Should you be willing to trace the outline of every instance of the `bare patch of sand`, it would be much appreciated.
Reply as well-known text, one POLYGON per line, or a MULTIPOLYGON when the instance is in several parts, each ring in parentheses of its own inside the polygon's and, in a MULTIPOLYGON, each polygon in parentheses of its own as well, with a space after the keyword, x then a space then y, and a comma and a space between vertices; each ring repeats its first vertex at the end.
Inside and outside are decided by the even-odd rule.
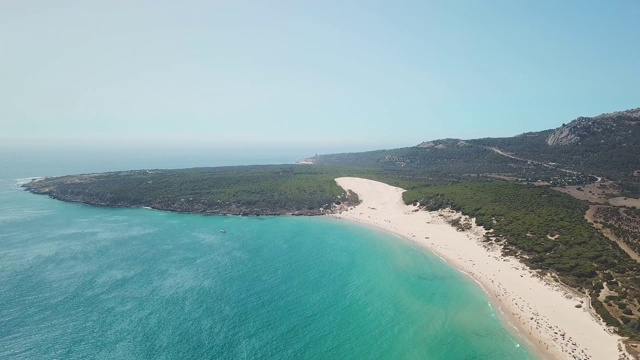
POLYGON ((613 182, 606 180, 602 180, 595 183, 577 186, 554 187, 553 189, 570 195, 578 199, 587 201, 591 203, 602 204, 607 204, 609 197, 616 195, 620 193, 619 189, 613 182))
POLYGON ((617 197, 609 199, 609 203, 613 206, 614 206, 623 207, 621 206, 634 207, 640 209, 640 199, 624 197, 617 197))

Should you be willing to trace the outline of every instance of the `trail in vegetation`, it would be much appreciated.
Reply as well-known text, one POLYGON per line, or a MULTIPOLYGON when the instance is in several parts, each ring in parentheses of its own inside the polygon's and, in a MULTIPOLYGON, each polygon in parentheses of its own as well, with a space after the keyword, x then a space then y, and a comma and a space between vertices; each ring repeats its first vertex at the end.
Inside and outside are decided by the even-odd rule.
MULTIPOLYGON (((534 163, 549 168, 557 170, 571 174, 579 174, 578 172, 566 169, 561 168, 542 162, 523 158, 519 157, 509 154, 498 148, 494 147, 482 146, 482 147, 492 151, 500 155, 517 160, 522 161, 534 163)), ((599 182, 601 177, 597 177, 599 182)))
POLYGON ((604 228, 601 224, 595 222, 594 216, 597 206, 591 204, 589 208, 585 215, 586 220, 590 223, 597 229, 605 236, 616 243, 624 251, 635 261, 640 262, 640 255, 632 249, 623 241, 614 235, 612 231, 609 229, 604 228))

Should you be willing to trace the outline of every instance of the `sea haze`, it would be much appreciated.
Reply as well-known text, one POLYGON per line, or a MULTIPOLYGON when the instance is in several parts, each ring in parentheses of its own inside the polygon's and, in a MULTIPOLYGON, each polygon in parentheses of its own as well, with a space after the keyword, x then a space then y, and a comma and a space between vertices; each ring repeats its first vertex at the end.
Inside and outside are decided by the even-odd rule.
MULTIPOLYGON (((85 153, 36 153, 23 157, 17 152, 0 154, 0 284, 0 359, 64 358, 157 359, 215 358, 220 359, 346 359, 350 358, 411 359, 533 359, 522 340, 509 331, 489 304, 486 295, 472 281, 430 253, 399 238, 364 227, 327 218, 286 217, 250 218, 177 214, 143 209, 111 209, 65 203, 19 190, 18 178, 134 168, 158 168, 232 164, 233 158, 222 156, 180 162, 180 156, 162 158, 148 153, 126 158, 89 156, 85 153)), ((256 157, 254 163, 264 163, 265 158, 256 157)))

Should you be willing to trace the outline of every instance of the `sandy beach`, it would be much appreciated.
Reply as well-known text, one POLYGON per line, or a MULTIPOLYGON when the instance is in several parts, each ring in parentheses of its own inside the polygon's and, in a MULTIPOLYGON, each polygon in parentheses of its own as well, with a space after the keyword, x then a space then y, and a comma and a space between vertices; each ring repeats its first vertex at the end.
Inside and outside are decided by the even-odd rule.
POLYGON ((596 360, 633 359, 623 349, 622 338, 609 332, 606 327, 590 314, 588 299, 548 280, 542 279, 515 258, 501 256, 498 246, 489 246, 483 242, 484 228, 473 226, 471 230, 460 232, 446 222, 448 218, 461 215, 448 211, 431 212, 417 211, 417 207, 405 205, 402 201, 403 189, 370 180, 355 178, 337 178, 337 182, 342 188, 355 191, 363 202, 357 207, 331 216, 377 227, 423 246, 475 280, 488 294, 494 307, 502 314, 505 321, 516 330, 529 347, 537 351, 539 356, 546 359, 591 359, 596 360))

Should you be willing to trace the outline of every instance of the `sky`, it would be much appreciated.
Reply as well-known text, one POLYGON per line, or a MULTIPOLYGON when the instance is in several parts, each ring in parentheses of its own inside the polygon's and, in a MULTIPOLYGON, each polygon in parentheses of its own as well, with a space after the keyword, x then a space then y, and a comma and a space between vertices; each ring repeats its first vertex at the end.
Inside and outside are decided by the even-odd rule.
POLYGON ((602 1, 581 0, 429 1, 354 1, 108 1, 2 0, 0 7, 0 142, 7 144, 109 146, 144 144, 151 146, 207 146, 302 147, 323 153, 409 146, 431 139, 508 136, 557 127, 575 118, 640 107, 640 2, 636 0, 602 1))

